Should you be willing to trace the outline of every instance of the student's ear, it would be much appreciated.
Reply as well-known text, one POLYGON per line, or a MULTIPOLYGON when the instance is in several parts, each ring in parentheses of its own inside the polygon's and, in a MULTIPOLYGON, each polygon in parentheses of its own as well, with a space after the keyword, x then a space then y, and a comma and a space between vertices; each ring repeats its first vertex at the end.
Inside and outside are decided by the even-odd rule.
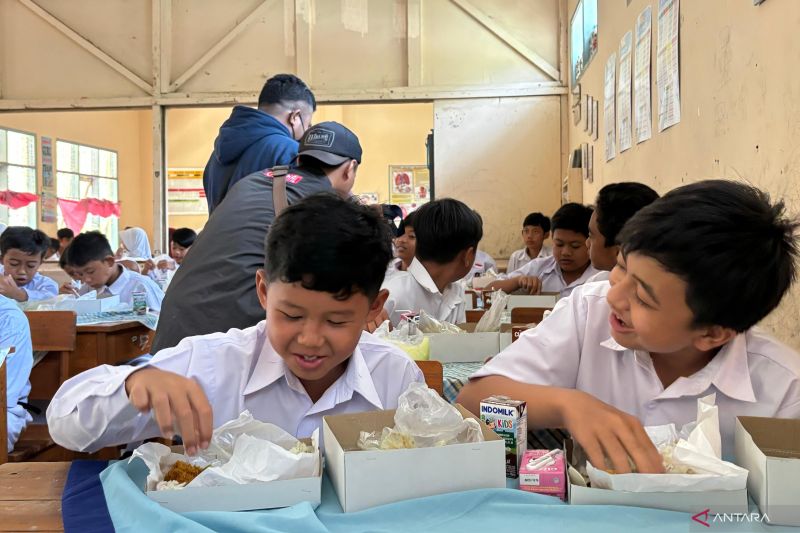
POLYGON ((108 255, 110 256, 106 256, 103 260, 103 263, 110 268, 114 266, 116 262, 116 260, 114 256, 108 255))
POLYGON ((475 261, 476 255, 476 247, 470 247, 465 251, 464 258, 464 266, 471 269, 475 261))
POLYGON ((550 238, 550 232, 548 231, 549 232, 545 232, 544 235, 543 240, 548 240, 546 239, 550 238))
POLYGON ((267 281, 266 272, 262 269, 258 269, 256 273, 256 282, 257 296, 262 307, 266 312, 267 308, 268 279, 267 281))
POLYGON ((390 292, 386 289, 381 289, 375 299, 372 301, 366 321, 368 323, 374 320, 380 313, 383 309, 387 300, 390 292))
POLYGON ((347 180, 354 180, 356 177, 358 167, 358 163, 355 159, 351 159, 347 166, 346 175, 347 180))
POLYGON ((733 329, 715 325, 704 329, 699 336, 695 338, 694 343, 696 349, 706 352, 719 348, 734 338, 738 333, 733 329))

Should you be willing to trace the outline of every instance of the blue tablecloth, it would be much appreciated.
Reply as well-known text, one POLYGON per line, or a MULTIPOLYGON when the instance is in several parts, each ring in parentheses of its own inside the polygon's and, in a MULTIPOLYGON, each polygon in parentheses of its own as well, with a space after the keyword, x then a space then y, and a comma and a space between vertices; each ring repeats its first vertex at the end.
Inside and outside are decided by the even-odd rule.
POLYGON ((138 487, 146 475, 146 469, 139 460, 129 464, 124 461, 110 465, 100 476, 110 515, 117 531, 126 532, 154 531, 309 532, 439 532, 467 533, 500 530, 513 531, 550 530, 568 533, 635 531, 661 532, 724 531, 799 532, 797 528, 764 527, 759 524, 712 524, 710 529, 693 522, 688 514, 659 510, 614 506, 570 506, 550 496, 532 494, 510 488, 470 491, 416 499, 378 507, 361 512, 344 514, 327 477, 323 478, 322 503, 316 510, 306 503, 283 509, 235 513, 219 512, 194 512, 181 515, 168 511, 146 497, 138 487))

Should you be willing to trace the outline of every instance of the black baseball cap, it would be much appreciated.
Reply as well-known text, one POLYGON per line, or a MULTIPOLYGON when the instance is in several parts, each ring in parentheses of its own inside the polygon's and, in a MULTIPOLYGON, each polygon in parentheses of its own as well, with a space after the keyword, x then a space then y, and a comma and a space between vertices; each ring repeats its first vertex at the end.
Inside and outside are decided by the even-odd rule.
POLYGON ((327 165, 337 166, 350 159, 355 159, 360 165, 362 154, 362 149, 356 135, 350 130, 341 124, 330 121, 314 125, 306 131, 299 143, 298 156, 305 156, 313 158, 327 165))

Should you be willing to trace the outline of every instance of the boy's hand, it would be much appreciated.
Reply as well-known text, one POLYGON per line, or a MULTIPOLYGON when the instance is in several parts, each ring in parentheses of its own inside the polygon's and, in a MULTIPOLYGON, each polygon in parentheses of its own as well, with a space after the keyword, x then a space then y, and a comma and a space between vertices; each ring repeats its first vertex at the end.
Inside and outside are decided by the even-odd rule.
POLYGON ((639 473, 664 473, 662 458, 637 418, 621 411, 584 392, 571 390, 563 405, 563 419, 566 428, 572 436, 585 450, 591 463, 598 468, 607 469, 606 458, 608 458, 616 473, 631 473, 631 468, 628 458, 632 459, 639 473))
POLYGON ((0 294, 14 300, 22 302, 27 301, 27 292, 23 289, 19 288, 11 275, 4 276, 0 276, 0 294))
POLYGON ((541 292, 541 280, 534 276, 524 276, 517 278, 519 287, 519 289, 524 290, 528 294, 532 295, 537 294, 541 292))
POLYGON ((174 373, 150 367, 135 372, 126 379, 125 388, 131 404, 144 414, 152 410, 163 436, 170 439, 173 435, 173 428, 177 428, 183 440, 184 446, 188 455, 195 455, 198 447, 204 449, 208 447, 213 428, 213 415, 211 407, 204 392, 198 383, 193 380, 174 373))

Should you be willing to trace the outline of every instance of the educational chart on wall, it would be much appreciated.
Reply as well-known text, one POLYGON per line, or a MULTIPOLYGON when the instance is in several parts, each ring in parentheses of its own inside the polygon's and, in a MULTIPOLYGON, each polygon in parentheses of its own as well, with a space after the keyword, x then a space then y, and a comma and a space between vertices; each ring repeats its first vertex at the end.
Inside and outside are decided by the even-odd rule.
POLYGON ((617 99, 616 103, 617 115, 617 123, 619 148, 620 154, 632 146, 631 102, 631 66, 632 44, 633 39, 632 35, 632 31, 628 31, 623 37, 620 42, 620 51, 619 68, 617 86, 617 99))
POLYGON ((634 68, 634 134, 636 144, 640 143, 651 138, 652 134, 651 89, 650 83, 651 61, 652 8, 648 5, 638 16, 636 26, 636 42, 634 68))
POLYGON ((208 213, 208 206, 202 181, 203 169, 197 168, 172 168, 167 171, 167 184, 168 214, 173 215, 203 215, 208 213))
POLYGON ((51 191, 43 190, 40 197, 41 201, 41 221, 48 223, 57 223, 57 207, 58 207, 56 195, 51 191))
POLYGON ((55 188, 55 184, 53 170, 53 166, 52 139, 49 137, 41 136, 41 143, 42 179, 42 185, 43 189, 52 190, 55 188))
POLYGON ((660 132, 681 121, 680 104, 679 59, 679 0, 659 0, 657 60, 657 68, 656 73, 659 108, 658 113, 658 126, 660 132))
POLYGON ((389 188, 390 192, 389 203, 400 206, 404 216, 430 200, 430 176, 428 167, 424 165, 389 165, 389 188))
POLYGON ((592 115, 593 125, 592 132, 593 130, 592 139, 596 141, 599 137, 599 103, 597 99, 592 99, 593 108, 592 109, 592 115))
POLYGON ((615 103, 615 87, 616 53, 612 53, 608 59, 605 67, 604 86, 604 112, 603 116, 604 122, 605 151, 606 161, 612 160, 616 154, 616 149, 615 126, 616 122, 615 103))

